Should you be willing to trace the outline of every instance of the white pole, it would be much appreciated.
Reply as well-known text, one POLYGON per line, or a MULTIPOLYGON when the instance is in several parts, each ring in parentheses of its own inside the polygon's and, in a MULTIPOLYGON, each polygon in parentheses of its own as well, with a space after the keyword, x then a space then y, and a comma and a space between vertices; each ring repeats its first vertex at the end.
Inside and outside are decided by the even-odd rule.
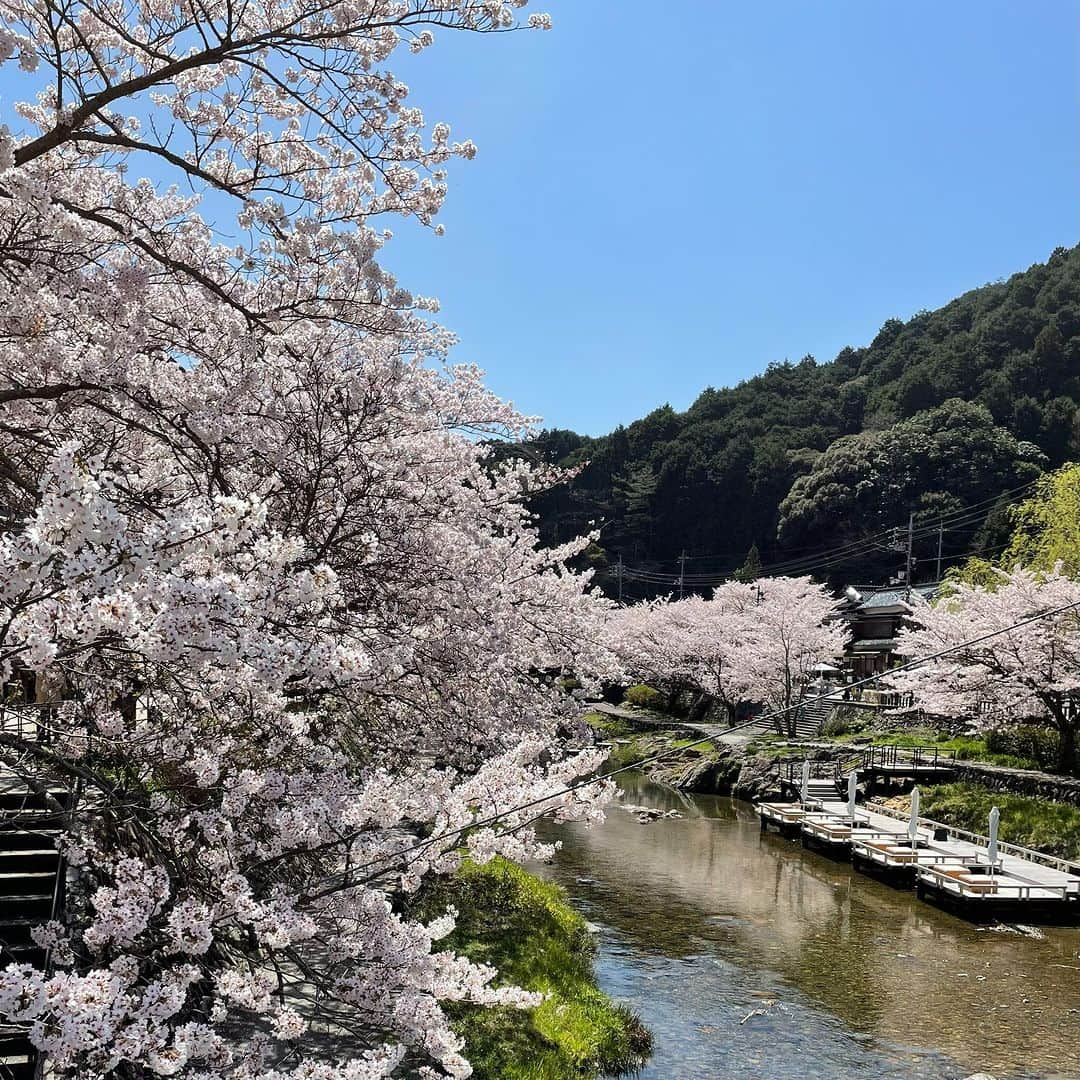
POLYGON ((848 778, 848 811, 850 824, 854 827, 855 820, 855 816, 857 785, 858 780, 857 771, 853 769, 848 778))
POLYGON ((997 806, 993 806, 989 816, 989 839, 987 851, 988 860, 992 868, 996 864, 998 855, 998 832, 1000 816, 1000 812, 997 806))
POLYGON ((912 848, 915 850, 918 830, 918 823, 920 796, 919 788, 917 786, 913 788, 911 795, 911 811, 907 833, 911 841, 912 848))
POLYGON ((802 768, 801 787, 801 800, 804 806, 808 803, 809 787, 810 763, 808 759, 803 762, 802 768))

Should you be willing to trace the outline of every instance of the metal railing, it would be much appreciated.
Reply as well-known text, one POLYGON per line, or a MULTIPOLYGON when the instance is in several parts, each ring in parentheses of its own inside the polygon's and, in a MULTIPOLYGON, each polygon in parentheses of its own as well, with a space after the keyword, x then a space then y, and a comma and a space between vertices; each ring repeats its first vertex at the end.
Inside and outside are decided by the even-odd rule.
POLYGON ((910 768, 914 770, 923 769, 944 768, 956 762, 956 751, 942 749, 935 746, 921 746, 907 747, 892 745, 871 745, 863 749, 862 768, 885 768, 889 769, 910 768))
MULTIPOLYGON (((835 779, 837 761, 829 759, 830 760, 809 760, 809 779, 816 780, 827 779, 831 781, 835 779)), ((801 783, 803 766, 805 758, 786 759, 780 763, 782 778, 788 782, 797 785, 801 783)))
POLYGON ((914 693, 882 689, 867 688, 847 689, 841 685, 834 693, 838 703, 885 709, 902 709, 911 708, 915 705, 914 693))
POLYGON ((922 880, 931 882, 937 887, 962 897, 976 898, 989 895, 999 898, 1025 901, 1047 899, 1046 893, 1063 901, 1077 898, 1080 894, 1080 884, 1069 882, 1063 884, 1036 881, 1017 875, 1011 871, 1004 874, 996 873, 966 873, 970 868, 962 862, 941 862, 936 864, 919 866, 918 875, 922 880))
MULTIPOLYGON (((1071 875, 1080 875, 1080 864, 1028 848, 998 840, 999 853, 1012 855, 1071 875)), ((942 829, 951 838, 965 840, 985 849, 989 843, 988 836, 931 819, 919 817, 918 822, 920 826, 931 830, 935 833, 942 829)), ((870 801, 865 804, 866 809, 903 821, 909 821, 908 814, 881 803, 870 801)))
MULTIPOLYGON (((956 761, 956 751, 930 746, 902 747, 890 745, 872 745, 852 750, 844 756, 822 760, 809 760, 809 779, 828 779, 838 784, 845 782, 851 771, 881 769, 923 771, 947 768, 956 761)), ((804 757, 791 757, 778 762, 781 779, 795 785, 801 784, 804 757)))

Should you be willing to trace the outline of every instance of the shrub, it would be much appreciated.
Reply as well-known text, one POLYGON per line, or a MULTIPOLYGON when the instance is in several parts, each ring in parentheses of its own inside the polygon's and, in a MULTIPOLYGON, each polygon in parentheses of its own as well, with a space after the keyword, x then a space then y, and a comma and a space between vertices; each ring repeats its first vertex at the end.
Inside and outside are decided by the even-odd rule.
POLYGON ((1037 768, 1055 770, 1059 758, 1060 735, 1055 731, 1036 725, 1019 725, 988 732, 986 736, 987 749, 992 753, 1027 759, 1037 768))
POLYGON ((835 737, 847 735, 860 734, 866 731, 871 727, 874 720, 874 714, 868 710, 841 706, 833 710, 822 726, 820 734, 827 737, 835 737))
POLYGON ((635 735, 638 729, 624 718, 599 712, 591 712, 582 717, 584 721, 597 732, 610 738, 626 738, 635 735))
POLYGON ((638 684, 628 687, 623 696, 623 701, 637 707, 657 711, 663 710, 666 703, 666 698, 664 694, 654 688, 644 684, 638 684))

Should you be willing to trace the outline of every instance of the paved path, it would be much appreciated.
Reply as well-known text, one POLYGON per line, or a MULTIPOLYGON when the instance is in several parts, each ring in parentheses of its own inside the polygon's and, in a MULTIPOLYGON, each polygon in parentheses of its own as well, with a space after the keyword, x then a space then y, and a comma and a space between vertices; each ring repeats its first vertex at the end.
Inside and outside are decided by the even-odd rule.
POLYGON ((709 737, 714 741, 734 747, 742 748, 760 734, 774 731, 772 724, 768 722, 731 731, 725 725, 685 721, 679 718, 604 702, 588 703, 588 711, 595 712, 626 720, 636 724, 671 730, 684 731, 709 737))

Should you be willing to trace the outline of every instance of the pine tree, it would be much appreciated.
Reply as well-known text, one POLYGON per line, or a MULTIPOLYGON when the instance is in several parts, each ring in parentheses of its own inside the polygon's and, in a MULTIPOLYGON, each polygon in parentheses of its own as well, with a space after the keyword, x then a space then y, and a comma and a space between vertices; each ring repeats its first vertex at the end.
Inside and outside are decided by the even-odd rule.
POLYGON ((757 546, 755 542, 750 548, 743 565, 734 575, 736 581, 748 584, 752 583, 762 576, 763 567, 757 546))

